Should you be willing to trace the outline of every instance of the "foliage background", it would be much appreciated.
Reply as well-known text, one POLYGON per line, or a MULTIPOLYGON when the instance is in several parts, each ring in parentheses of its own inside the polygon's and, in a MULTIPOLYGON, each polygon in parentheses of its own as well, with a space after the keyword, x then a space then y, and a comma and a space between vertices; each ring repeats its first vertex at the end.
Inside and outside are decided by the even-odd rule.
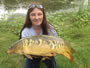
MULTIPOLYGON (((75 12, 64 12, 62 13, 58 12, 54 14, 47 14, 47 18, 50 24, 52 24, 55 28, 58 34, 58 36, 62 38, 66 41, 74 48, 76 52, 73 56, 74 56, 74 62, 72 62, 72 63, 68 61, 65 57, 61 55, 58 55, 54 58, 56 58, 57 66, 59 68, 89 68, 90 66, 90 9, 84 10, 82 12, 83 7, 81 10, 82 11, 75 12)), ((22 58, 24 57, 16 54, 11 55, 7 53, 8 47, 10 47, 11 44, 18 40, 19 36, 20 29, 21 29, 23 25, 25 20, 25 16, 19 15, 20 14, 13 15, 9 15, 8 13, 9 17, 6 21, 4 18, 4 16, 0 21, 0 68, 24 68, 24 60, 26 59, 22 58)), ((40 68, 45 68, 44 64, 40 64, 43 66, 40 68)))

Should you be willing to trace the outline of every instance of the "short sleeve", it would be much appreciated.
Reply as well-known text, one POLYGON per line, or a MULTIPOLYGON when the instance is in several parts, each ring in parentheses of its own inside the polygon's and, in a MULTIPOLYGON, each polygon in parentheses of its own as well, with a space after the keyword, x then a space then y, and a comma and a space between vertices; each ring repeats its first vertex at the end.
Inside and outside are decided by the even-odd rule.
POLYGON ((56 31, 52 25, 50 25, 50 28, 48 30, 49 35, 58 36, 56 31))
POLYGON ((24 28, 21 34, 21 38, 28 37, 31 35, 30 30, 28 28, 24 28))

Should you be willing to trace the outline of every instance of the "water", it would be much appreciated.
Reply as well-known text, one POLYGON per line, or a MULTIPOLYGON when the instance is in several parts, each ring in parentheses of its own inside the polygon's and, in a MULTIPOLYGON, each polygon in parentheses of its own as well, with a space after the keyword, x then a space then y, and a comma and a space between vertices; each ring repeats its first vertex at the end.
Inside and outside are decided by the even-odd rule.
POLYGON ((73 7, 75 11, 75 8, 79 6, 81 1, 83 0, 0 0, 0 18, 4 17, 3 16, 3 15, 8 14, 15 14, 19 13, 22 14, 26 14, 27 10, 29 6, 32 2, 40 2, 44 7, 46 12, 49 12, 47 13, 52 12, 53 13, 54 12, 58 12, 56 11, 61 12, 59 11, 63 12, 64 10, 71 11, 73 10, 73 7))

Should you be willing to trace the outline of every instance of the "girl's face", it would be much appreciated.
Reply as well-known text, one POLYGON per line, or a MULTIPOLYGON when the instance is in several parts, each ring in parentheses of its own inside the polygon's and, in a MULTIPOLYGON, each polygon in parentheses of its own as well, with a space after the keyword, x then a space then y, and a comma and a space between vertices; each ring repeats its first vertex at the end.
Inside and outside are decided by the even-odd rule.
POLYGON ((40 26, 42 24, 43 18, 43 13, 40 9, 36 8, 29 14, 31 15, 29 15, 33 26, 40 26))

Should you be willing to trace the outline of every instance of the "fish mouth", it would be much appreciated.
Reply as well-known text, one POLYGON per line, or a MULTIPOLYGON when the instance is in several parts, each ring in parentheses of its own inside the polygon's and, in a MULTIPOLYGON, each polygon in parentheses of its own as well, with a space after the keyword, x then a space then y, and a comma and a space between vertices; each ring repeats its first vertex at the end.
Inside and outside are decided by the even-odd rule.
POLYGON ((6 52, 9 54, 10 54, 10 51, 6 52))
POLYGON ((11 51, 7 50, 9 51, 6 53, 11 54, 11 51))

